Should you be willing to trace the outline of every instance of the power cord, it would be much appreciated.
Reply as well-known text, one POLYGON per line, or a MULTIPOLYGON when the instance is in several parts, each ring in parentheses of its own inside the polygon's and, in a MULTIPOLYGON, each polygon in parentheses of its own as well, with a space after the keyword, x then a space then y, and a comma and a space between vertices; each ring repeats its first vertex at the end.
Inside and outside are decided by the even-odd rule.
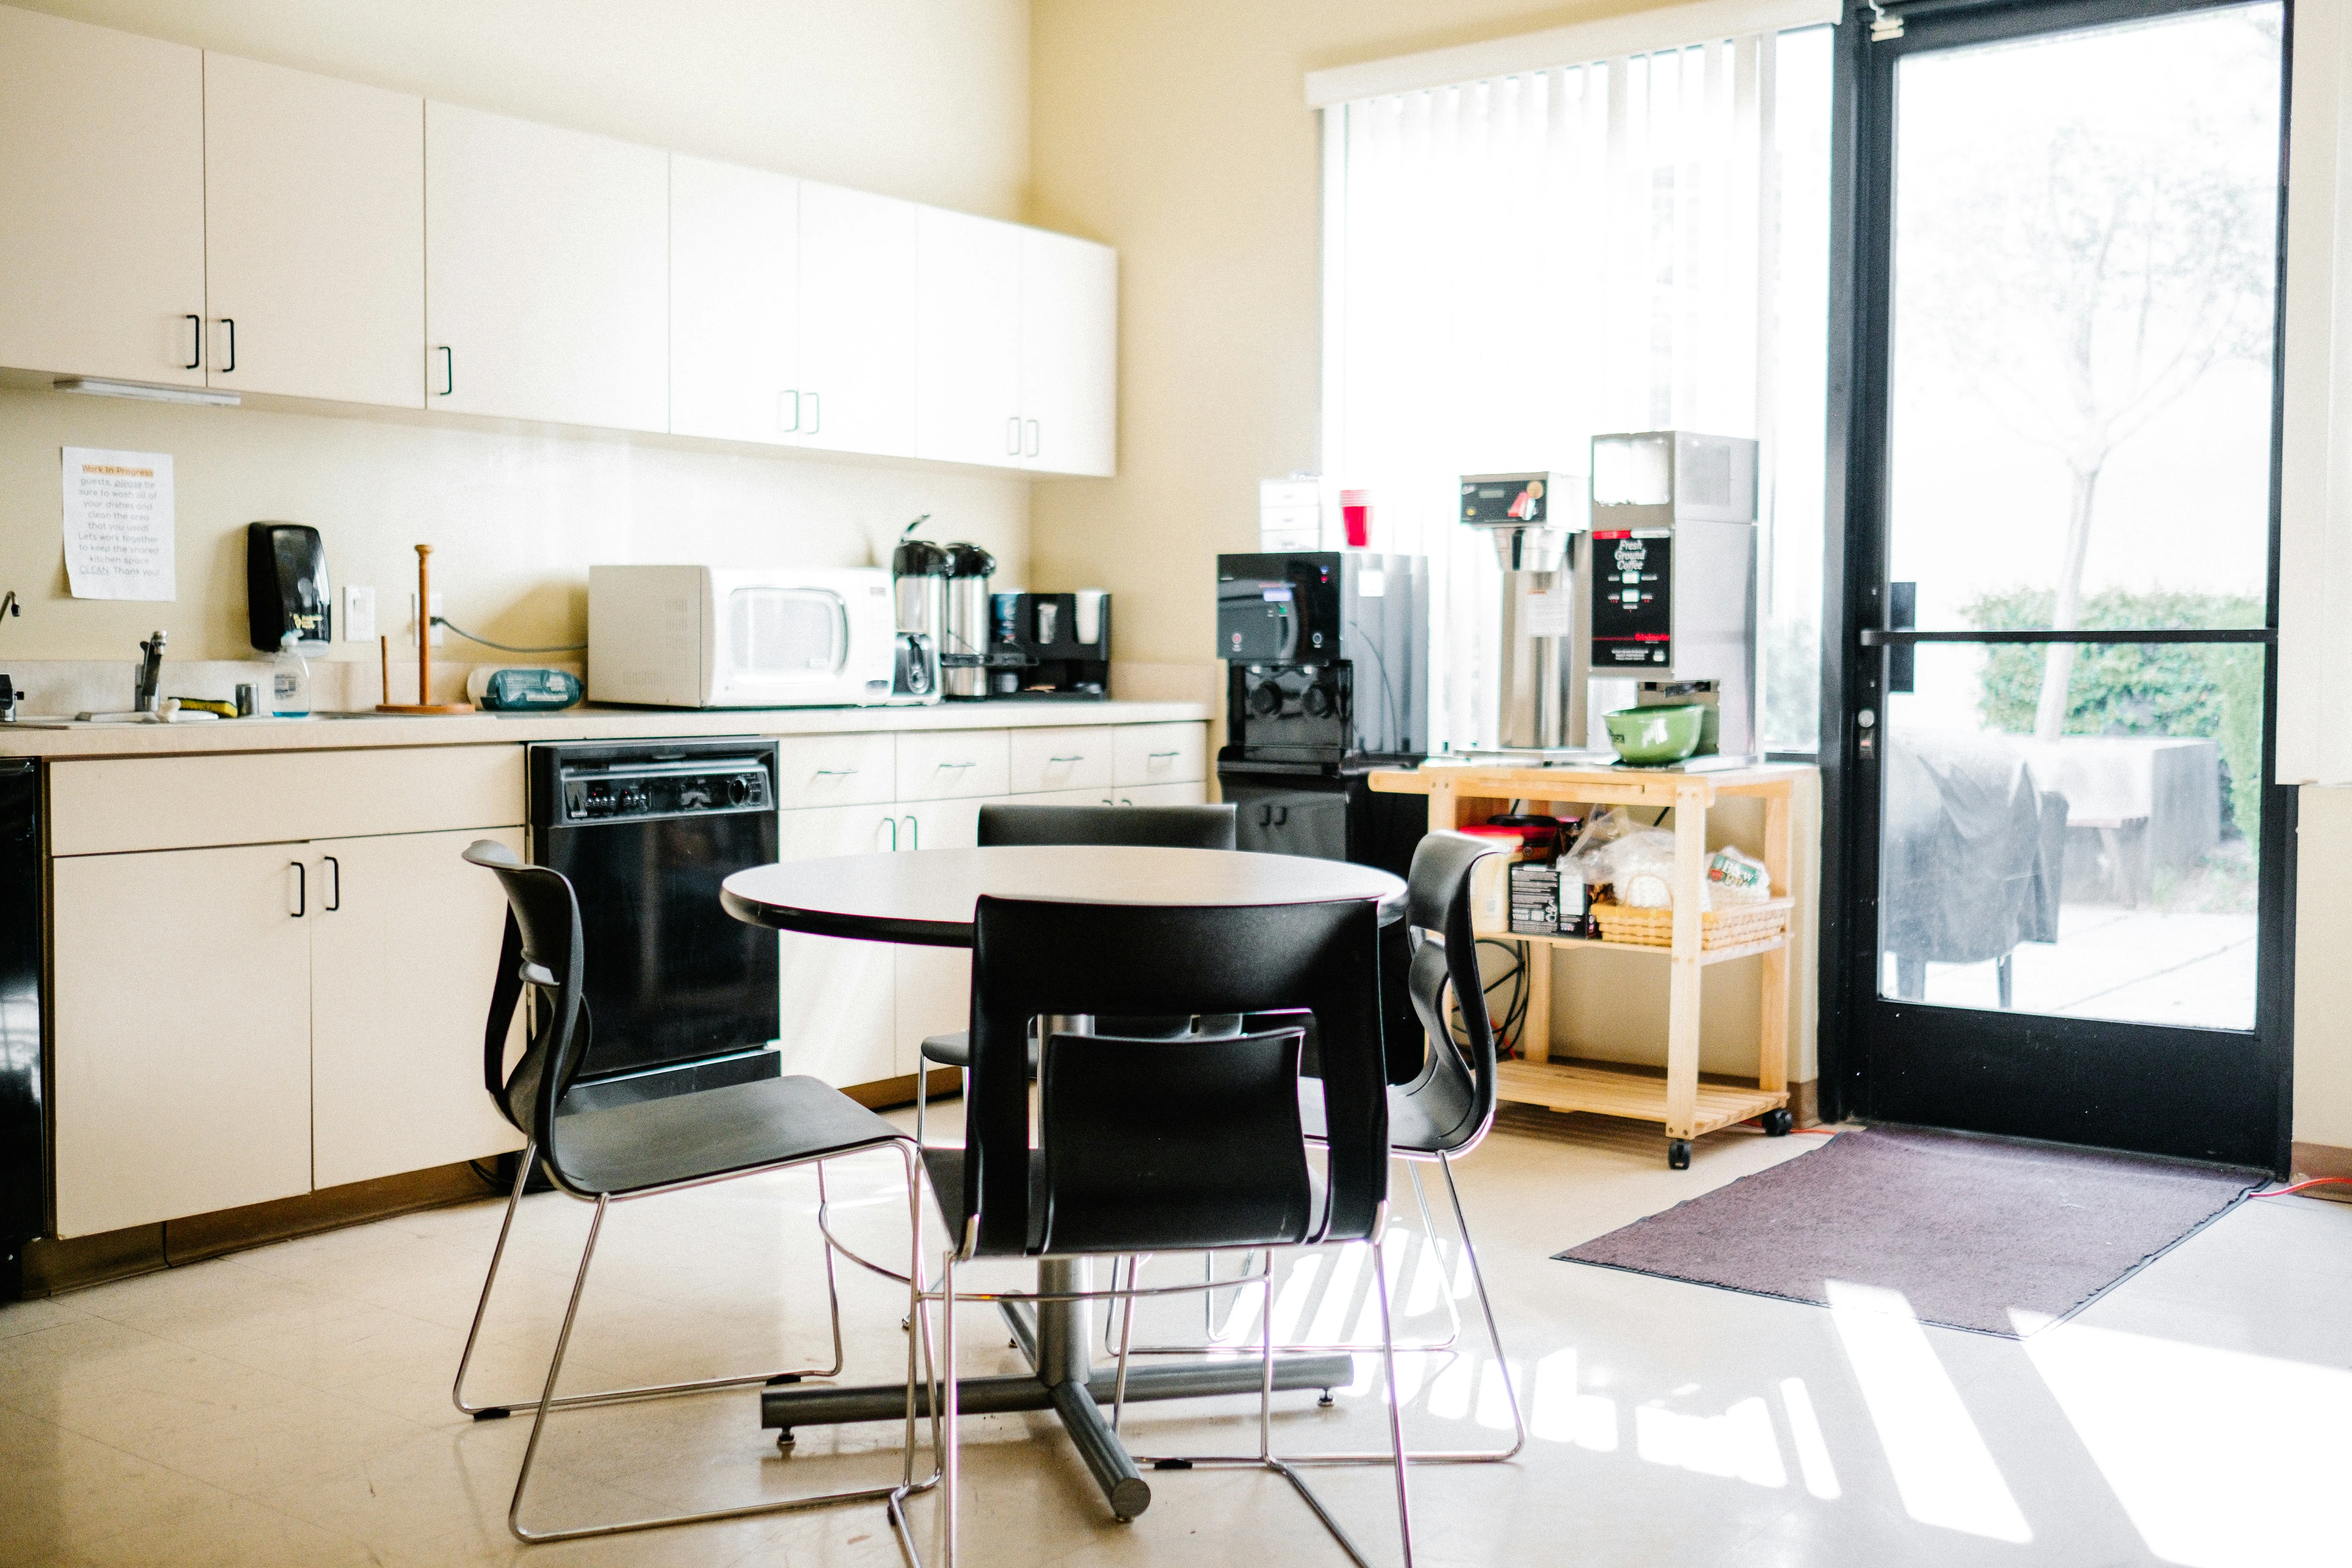
POLYGON ((499 643, 475 635, 457 626, 444 616, 435 616, 430 618, 430 625, 443 627, 465 640, 500 651, 520 654, 541 654, 586 651, 588 644, 540 647, 521 647, 499 643))
POLYGON ((2352 1178, 2341 1177, 2318 1177, 2305 1180, 2282 1188, 2254 1192, 2247 1194, 2253 1197, 2268 1197, 2291 1195, 2316 1187, 2337 1185, 2352 1186, 2352 1178))

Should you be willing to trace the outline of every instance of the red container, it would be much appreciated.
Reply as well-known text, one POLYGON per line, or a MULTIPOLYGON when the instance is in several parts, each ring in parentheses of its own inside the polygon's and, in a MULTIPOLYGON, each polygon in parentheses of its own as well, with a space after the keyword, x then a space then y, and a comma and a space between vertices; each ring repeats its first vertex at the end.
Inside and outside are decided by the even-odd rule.
POLYGON ((1369 547, 1372 505, 1372 493, 1366 489, 1346 489, 1339 492, 1342 519, 1347 547, 1362 549, 1369 547))

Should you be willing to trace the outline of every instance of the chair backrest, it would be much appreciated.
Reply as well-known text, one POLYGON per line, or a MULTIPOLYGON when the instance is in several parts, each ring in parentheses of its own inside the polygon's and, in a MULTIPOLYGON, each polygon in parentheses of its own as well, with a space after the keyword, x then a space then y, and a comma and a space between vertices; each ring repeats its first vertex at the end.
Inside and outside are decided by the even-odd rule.
MULTIPOLYGON (((1236 810, 1232 805, 1213 805, 1150 807, 1123 806, 1006 805, 992 804, 981 807, 977 843, 982 847, 1011 846, 1080 846, 1141 847, 1234 850, 1236 847, 1236 810)), ((1139 1037, 1169 1038, 1193 1031, 1195 1021, 1191 1016, 1160 1017, 1111 1016, 1096 1021, 1098 1032, 1139 1037)), ((1212 1032, 1236 1033, 1240 1020, 1230 1018, 1211 1021, 1212 1032)))
POLYGON ((1388 1128, 1379 1001, 1376 904, 1368 900, 1256 906, 1160 907, 982 898, 976 908, 963 1212, 947 1215, 952 1232, 983 1255, 1008 1256, 1036 1250, 1141 1251, 1365 1238, 1387 1197, 1388 1128), (1037 1166, 1043 1181, 1034 1195, 1026 1042, 1031 1019, 1043 1016, 1251 1014, 1301 1008, 1313 1013, 1326 1043, 1322 1061, 1328 1133, 1326 1199, 1319 1215, 1305 1213, 1306 1155, 1297 1116, 1298 1031, 1286 1026, 1239 1036, 1151 1041, 1055 1035, 1048 1044, 1037 1166), (1099 1156, 1126 1141, 1126 1172, 1099 1156), (1150 1161, 1134 1157, 1148 1128, 1150 1161))
POLYGON ((1076 845, 1181 847, 1232 850, 1236 847, 1235 808, 1229 805, 1142 807, 1136 806, 991 805, 981 807, 977 837, 980 847, 1076 845))
POLYGON ((588 1046, 583 994, 584 942, 576 895, 567 879, 550 868, 526 864, 502 843, 479 839, 462 853, 465 859, 497 875, 509 902, 503 941, 485 1036, 484 1085, 503 1116, 539 1145, 542 1160, 560 1181, 562 1170, 555 1150, 556 1108, 579 1068, 588 1046), (516 1009, 526 984, 537 988, 546 1012, 511 1074, 504 1071, 505 1051, 516 1009))
MULTIPOLYGON (((1496 852, 1491 844, 1467 835, 1439 831, 1426 836, 1415 849, 1409 872, 1409 924, 1440 937, 1440 942, 1420 942, 1408 968, 1408 986, 1413 1008, 1430 1042, 1426 1064, 1409 1091, 1445 1138, 1446 1152, 1454 1152, 1476 1143, 1490 1125, 1496 1107, 1496 1048, 1472 921, 1471 879, 1478 861, 1496 852), (1448 1017, 1445 994, 1449 983, 1461 1015, 1466 1044, 1456 1043, 1448 1017)), ((1531 961, 1541 962, 1548 954, 1538 948, 1531 961)))

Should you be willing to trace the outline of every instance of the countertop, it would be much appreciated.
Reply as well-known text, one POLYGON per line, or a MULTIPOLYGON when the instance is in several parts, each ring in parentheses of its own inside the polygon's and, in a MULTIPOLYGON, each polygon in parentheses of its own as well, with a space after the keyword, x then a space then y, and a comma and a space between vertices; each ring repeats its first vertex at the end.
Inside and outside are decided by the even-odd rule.
POLYGON ((824 708, 691 710, 588 705, 554 713, 435 716, 362 715, 302 720, 210 720, 153 724, 79 724, 64 728, 0 726, 0 756, 89 757, 357 749, 732 735, 791 736, 855 732, 940 731, 1207 721, 1211 710, 1201 703, 1013 699, 903 707, 824 708))

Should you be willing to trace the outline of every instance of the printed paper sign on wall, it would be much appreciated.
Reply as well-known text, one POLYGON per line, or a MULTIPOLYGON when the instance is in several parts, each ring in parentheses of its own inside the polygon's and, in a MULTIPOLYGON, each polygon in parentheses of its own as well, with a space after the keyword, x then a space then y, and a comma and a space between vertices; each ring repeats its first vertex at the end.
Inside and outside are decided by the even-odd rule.
POLYGON ((175 600, 174 525, 173 458, 167 454, 67 447, 63 449, 63 510, 64 545, 70 593, 77 598, 165 601, 175 600))

